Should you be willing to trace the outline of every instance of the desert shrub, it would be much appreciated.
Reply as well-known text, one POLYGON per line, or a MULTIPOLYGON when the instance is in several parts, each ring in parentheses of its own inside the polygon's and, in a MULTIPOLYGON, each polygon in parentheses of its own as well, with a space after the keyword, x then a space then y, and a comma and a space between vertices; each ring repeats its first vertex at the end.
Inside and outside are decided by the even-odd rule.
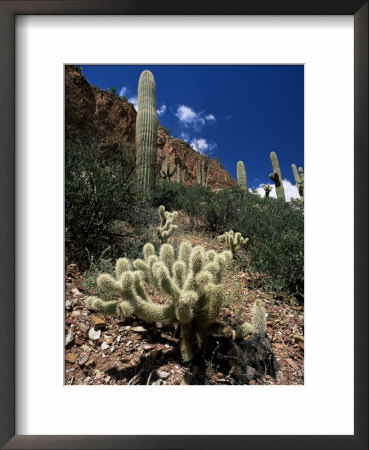
POLYGON ((66 144, 65 159, 65 228, 66 254, 67 260, 76 262, 77 264, 86 263, 86 247, 91 254, 99 254, 110 245, 110 256, 115 256, 114 252, 121 251, 121 244, 133 231, 116 233, 112 225, 116 221, 124 221, 131 224, 137 219, 138 203, 136 197, 133 173, 135 162, 133 152, 121 150, 109 156, 109 160, 103 159, 96 144, 77 141, 71 141, 66 144))

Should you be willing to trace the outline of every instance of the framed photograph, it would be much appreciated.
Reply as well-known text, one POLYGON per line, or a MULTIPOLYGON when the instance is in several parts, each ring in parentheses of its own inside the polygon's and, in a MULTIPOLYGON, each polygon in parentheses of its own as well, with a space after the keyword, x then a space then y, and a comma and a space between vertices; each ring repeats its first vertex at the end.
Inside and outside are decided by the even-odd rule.
POLYGON ((364 1, 217 2, 131 3, 123 1, 0 1, 1 182, 1 325, 0 443, 5 448, 367 448, 368 193, 368 3, 364 1))

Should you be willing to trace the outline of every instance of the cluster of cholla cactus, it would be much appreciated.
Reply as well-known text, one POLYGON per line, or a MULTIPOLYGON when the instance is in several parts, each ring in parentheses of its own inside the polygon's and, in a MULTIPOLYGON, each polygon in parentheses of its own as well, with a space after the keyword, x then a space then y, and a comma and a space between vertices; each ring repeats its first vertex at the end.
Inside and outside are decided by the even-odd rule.
POLYGON ((156 106, 156 88, 153 75, 150 71, 146 70, 141 73, 138 86, 138 109, 136 121, 136 175, 138 191, 143 194, 146 198, 152 198, 155 181, 156 154, 157 140, 157 132, 158 124, 156 106))
POLYGON ((237 232, 236 233, 232 230, 229 231, 224 234, 217 237, 218 241, 224 244, 226 248, 230 250, 232 254, 232 257, 238 251, 245 247, 249 239, 247 238, 242 237, 241 233, 237 232))
POLYGON ((162 204, 158 209, 161 221, 161 222, 157 230, 157 236, 162 244, 167 243, 168 239, 173 233, 173 231, 178 227, 173 222, 177 220, 178 214, 176 211, 172 212, 165 211, 165 208, 162 204))
POLYGON ((273 182, 274 180, 276 190, 277 198, 282 200, 285 201, 285 196, 281 172, 277 156, 275 152, 271 152, 270 155, 272 165, 273 169, 273 173, 270 174, 269 177, 273 182))
MULTIPOLYGON (((222 278, 225 267, 232 259, 231 251, 225 251, 218 253, 213 250, 206 250, 200 246, 192 247, 191 242, 185 241, 180 245, 177 257, 172 245, 168 244, 161 245, 158 255, 152 243, 146 243, 143 249, 143 259, 137 259, 131 264, 127 258, 121 258, 117 260, 115 270, 115 278, 108 274, 101 274, 96 281, 101 294, 113 294, 115 299, 106 301, 102 298, 90 297, 86 300, 90 306, 107 314, 117 314, 124 317, 134 314, 140 319, 147 322, 158 322, 164 324, 179 323, 180 348, 183 361, 189 361, 202 348, 210 326, 218 316, 222 303, 222 278), (171 300, 164 304, 156 304, 151 301, 146 290, 146 284, 153 286, 156 290, 168 296, 171 300)), ((238 331, 239 337, 243 333, 238 331)))
POLYGON ((248 187, 246 171, 243 161, 238 161, 237 166, 237 180, 238 184, 242 190, 246 192, 248 191, 248 187))
POLYGON ((177 169, 177 168, 175 165, 172 170, 170 164, 169 159, 169 155, 167 154, 165 159, 166 159, 165 163, 164 168, 161 169, 160 173, 161 177, 168 181, 173 177, 177 169))
POLYGON ((294 176, 297 188, 300 196, 300 199, 303 203, 304 197, 304 173, 302 167, 300 167, 297 169, 295 164, 292 164, 292 169, 294 176))
POLYGON ((270 193, 272 190, 272 186, 268 184, 269 185, 264 185, 263 188, 265 192, 265 197, 269 197, 270 193))
POLYGON ((207 187, 209 174, 209 163, 205 169, 205 161, 203 160, 202 159, 201 164, 198 160, 196 163, 197 178, 198 184, 202 186, 207 187))

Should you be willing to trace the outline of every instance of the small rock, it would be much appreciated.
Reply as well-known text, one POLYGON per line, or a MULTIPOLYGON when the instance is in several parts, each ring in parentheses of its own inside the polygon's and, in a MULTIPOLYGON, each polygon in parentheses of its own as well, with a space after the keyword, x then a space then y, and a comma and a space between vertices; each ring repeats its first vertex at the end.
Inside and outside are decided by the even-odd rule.
POLYGON ((131 330, 135 332, 147 332, 147 331, 144 327, 140 326, 135 326, 137 327, 132 327, 131 330))
POLYGON ((165 344, 164 346, 167 350, 168 349, 170 348, 169 344, 165 344))
POLYGON ((101 330, 96 330, 93 328, 92 327, 89 331, 89 338, 93 340, 98 340, 100 338, 101 334, 101 330))
POLYGON ((108 383, 110 381, 111 377, 109 376, 108 375, 105 379, 105 382, 108 383))
POLYGON ((121 336, 119 335, 116 340, 117 340, 118 344, 120 342, 121 338, 121 336))
POLYGON ((105 340, 101 345, 101 349, 104 350, 108 349, 109 347, 109 346, 105 340))
POLYGON ((89 367, 91 365, 95 362, 93 358, 89 359, 85 364, 85 367, 89 367))
POLYGON ((156 370, 156 374, 160 379, 164 380, 168 378, 170 374, 169 373, 165 371, 159 371, 161 370, 157 371, 156 370))
POLYGON ((106 322, 102 319, 96 316, 92 316, 91 319, 93 320, 94 324, 94 328, 97 330, 106 329, 106 322))
POLYGON ((73 319, 71 318, 67 318, 66 321, 67 324, 73 324, 73 319))
POLYGON ((66 335, 65 340, 65 347, 67 347, 71 346, 74 342, 74 333, 71 331, 66 335))
POLYGON ((132 342, 133 341, 128 341, 126 345, 127 348, 132 342))
POLYGON ((281 351, 284 347, 282 344, 276 343, 271 344, 274 345, 272 346, 278 349, 281 349, 281 351))
POLYGON ((72 313, 72 317, 73 316, 75 317, 80 316, 81 312, 80 310, 76 310, 72 311, 71 315, 72 313))
POLYGON ((82 347, 82 349, 86 351, 91 349, 90 348, 90 347, 85 344, 83 344, 82 347))
POLYGON ((71 362, 69 363, 73 363, 77 360, 78 356, 77 354, 73 353, 67 353, 65 357, 66 361, 71 362))
POLYGON ((74 288, 70 291, 76 296, 78 296, 82 295, 80 291, 76 288, 74 288))
POLYGON ((65 303, 65 308, 68 310, 71 308, 72 304, 71 300, 66 300, 65 303))
POLYGON ((112 354, 115 350, 115 348, 113 345, 110 349, 110 351, 112 354))
POLYGON ((287 358, 286 361, 290 366, 291 367, 295 370, 298 370, 299 368, 299 367, 296 362, 289 358, 287 358))
POLYGON ((81 366, 85 364, 88 360, 89 358, 89 354, 87 353, 83 355, 82 356, 79 361, 79 365, 81 366))
POLYGON ((84 383, 88 383, 91 379, 91 377, 89 376, 87 376, 84 381, 86 382, 84 383))
POLYGON ((143 349, 146 351, 152 350, 150 349, 152 348, 151 345, 145 344, 144 346, 143 344, 143 349))
POLYGON ((256 381, 254 380, 250 380, 249 384, 252 385, 256 385, 256 381))
POLYGON ((109 338, 106 338, 105 340, 108 345, 109 345, 113 344, 113 340, 110 336, 109 338))
POLYGON ((87 333, 87 332, 89 328, 87 324, 82 322, 79 322, 77 325, 78 328, 83 332, 87 333))
POLYGON ((100 379, 102 376, 102 372, 101 374, 100 370, 97 369, 95 375, 97 379, 100 379))

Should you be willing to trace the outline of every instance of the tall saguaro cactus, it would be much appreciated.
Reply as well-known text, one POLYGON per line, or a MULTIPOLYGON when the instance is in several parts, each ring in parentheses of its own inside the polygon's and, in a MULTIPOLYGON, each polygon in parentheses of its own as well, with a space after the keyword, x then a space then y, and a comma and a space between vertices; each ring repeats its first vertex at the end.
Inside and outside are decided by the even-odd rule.
POLYGON ((169 159, 169 155, 167 154, 164 168, 160 171, 161 176, 168 181, 172 178, 176 171, 177 167, 175 165, 171 171, 171 169, 169 159))
POLYGON ((300 197, 300 198, 303 202, 304 196, 304 173, 302 167, 299 167, 297 171, 297 169, 295 164, 292 164, 292 168, 295 180, 300 197))
POLYGON ((205 162, 203 161, 201 161, 201 165, 199 161, 196 162, 197 177, 198 183, 199 185, 207 187, 208 182, 209 170, 209 164, 205 170, 205 162))
POLYGON ((270 156, 273 169, 273 173, 270 174, 269 177, 273 182, 274 180, 276 190, 277 198, 282 200, 285 201, 285 196, 281 173, 279 164, 277 156, 275 152, 274 151, 270 153, 270 156))
POLYGON ((141 73, 138 86, 138 111, 136 121, 136 169, 137 185, 139 192, 148 198, 152 198, 155 180, 156 153, 157 139, 157 132, 158 124, 156 108, 156 88, 153 75, 150 71, 146 70, 141 73))
POLYGON ((238 184, 242 190, 246 192, 248 191, 248 187, 246 171, 243 161, 238 161, 237 166, 237 180, 238 184))

